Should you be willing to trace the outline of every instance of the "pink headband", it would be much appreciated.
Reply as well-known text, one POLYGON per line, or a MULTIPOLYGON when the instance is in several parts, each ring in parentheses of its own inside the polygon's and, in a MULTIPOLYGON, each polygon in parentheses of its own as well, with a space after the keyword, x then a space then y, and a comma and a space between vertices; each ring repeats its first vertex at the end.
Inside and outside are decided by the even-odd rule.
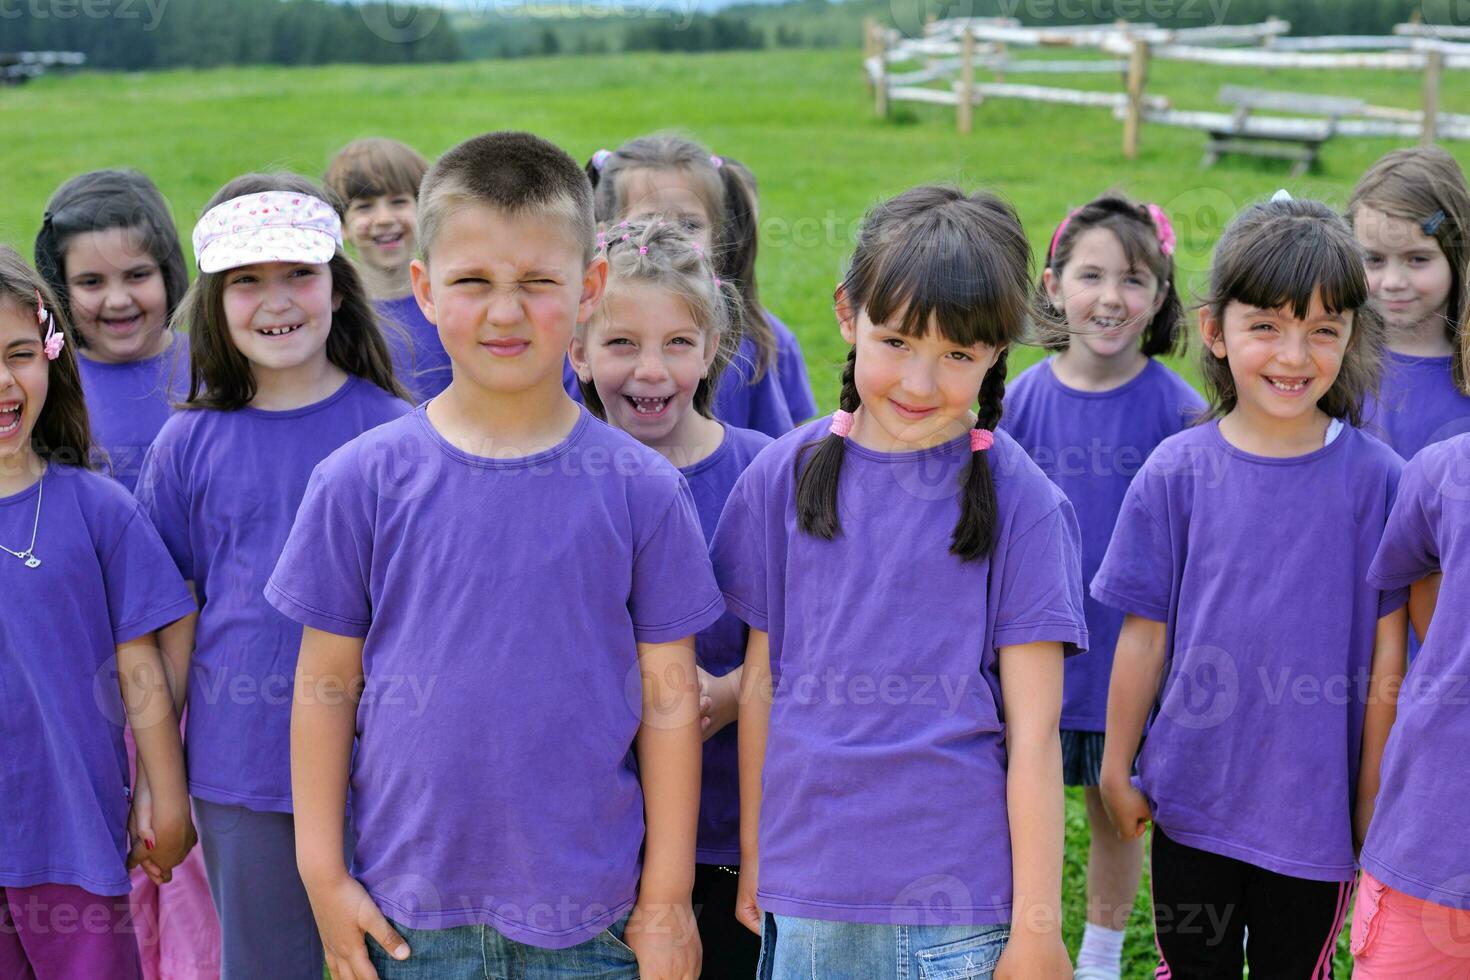
POLYGON ((55 319, 45 307, 39 290, 35 290, 37 305, 37 323, 47 327, 43 342, 43 350, 48 360, 54 360, 58 358, 65 342, 65 334, 57 329, 55 319))
MULTIPOLYGON (((1157 204, 1151 202, 1143 205, 1155 227, 1162 254, 1171 258, 1176 248, 1177 240, 1173 227, 1165 211, 1157 204)), ((1048 250, 1047 259, 1049 264, 1054 255, 1058 244, 1072 218, 1080 212, 1081 208, 1071 210, 1055 231, 1048 250)))
MULTIPOLYGON (((842 410, 838 410, 833 413, 830 429, 830 433, 841 438, 846 438, 850 433, 854 424, 854 414, 842 410)), ((989 449, 993 446, 994 435, 992 430, 980 428, 969 429, 969 440, 971 452, 984 451, 989 449)))

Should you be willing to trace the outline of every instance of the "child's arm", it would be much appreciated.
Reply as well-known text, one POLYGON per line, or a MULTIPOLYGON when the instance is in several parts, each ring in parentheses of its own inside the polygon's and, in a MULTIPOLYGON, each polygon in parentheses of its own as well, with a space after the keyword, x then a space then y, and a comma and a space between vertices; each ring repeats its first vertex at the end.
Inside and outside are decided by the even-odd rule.
POLYGON ((698 682, 695 665, 693 636, 674 642, 637 644, 642 682, 642 720, 635 743, 644 798, 646 830, 644 858, 638 898, 625 930, 625 941, 637 954, 640 976, 648 980, 693 980, 700 974, 702 951, 691 903, 693 883, 702 758, 698 682))
POLYGON ((1424 642, 1436 605, 1443 576, 1441 572, 1437 572, 1411 585, 1407 609, 1410 621, 1421 644, 1424 642))
POLYGON ((407 959, 410 949, 388 922, 361 884, 351 877, 343 861, 345 806, 357 708, 362 686, 362 640, 305 627, 298 661, 291 721, 291 771, 298 870, 307 891, 332 976, 349 980, 377 980, 368 956, 365 936, 370 935, 397 960, 407 959))
POLYGON ((752 628, 749 633, 739 695, 737 732, 739 777, 741 860, 739 870, 736 909, 736 918, 751 931, 760 934, 763 915, 757 904, 759 819, 762 799, 762 779, 773 694, 769 652, 769 634, 752 628))
POLYGON ((143 828, 129 858, 129 865, 148 862, 150 877, 161 883, 171 879, 171 869, 183 861, 196 840, 192 823, 179 728, 155 634, 151 633, 116 646, 116 659, 120 689, 128 724, 134 734, 140 771, 146 766, 150 781, 135 793, 133 807, 140 807, 149 814, 141 822, 130 813, 130 829, 143 828))
POLYGON ((1064 797, 1059 729, 1063 686, 1063 656, 1061 643, 1043 641, 1004 647, 999 650, 1001 684, 1004 694, 1008 762, 1007 795, 1013 870, 1013 902, 1011 935, 995 971, 995 978, 1070 978, 1072 965, 1061 935, 1060 895, 1064 846, 1064 797))
MULTIPOLYGON (((171 692, 176 717, 182 718, 188 691, 188 671, 193 651, 197 611, 160 629, 157 636, 166 678, 171 692)), ((154 836, 152 821, 152 795, 148 780, 146 765, 140 756, 137 761, 133 795, 133 803, 129 824, 130 839, 135 843, 140 840, 151 841, 154 836)), ((137 861, 129 861, 141 865, 152 880, 160 884, 171 879, 171 874, 163 870, 149 853, 137 861)))
MULTIPOLYGON (((1353 822, 1356 849, 1361 849, 1373 815, 1380 782, 1380 768, 1387 739, 1396 717, 1397 699, 1407 667, 1407 609, 1402 608, 1379 619, 1370 671, 1370 682, 1364 718, 1358 787, 1353 822)), ((1433 608, 1433 599, 1429 598, 1429 610, 1425 614, 1425 626, 1433 608)), ((1427 579, 1411 587, 1411 600, 1414 591, 1427 583, 1427 579)))
POLYGON ((1151 816, 1146 798, 1131 783, 1132 764, 1143 736, 1144 727, 1160 686, 1164 666, 1166 629, 1164 623, 1131 614, 1126 617, 1117 642, 1109 689, 1104 750, 1100 776, 1100 791, 1105 808, 1121 839, 1129 840, 1141 837, 1151 816))

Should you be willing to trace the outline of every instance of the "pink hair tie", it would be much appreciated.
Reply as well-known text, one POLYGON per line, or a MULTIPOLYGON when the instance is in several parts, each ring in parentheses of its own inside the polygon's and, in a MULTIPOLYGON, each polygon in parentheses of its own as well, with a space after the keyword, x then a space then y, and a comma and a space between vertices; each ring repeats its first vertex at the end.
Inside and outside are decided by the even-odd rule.
POLYGON ((972 428, 969 433, 971 452, 985 451, 992 447, 994 440, 994 435, 992 430, 980 428, 972 428))
POLYGON ((639 246, 639 255, 648 255, 648 250, 647 246, 639 246))
POLYGON ((710 163, 717 169, 722 168, 724 164, 724 160, 718 155, 710 155, 710 163))
POLYGON ((854 417, 852 413, 842 410, 838 410, 833 413, 830 430, 832 434, 844 439, 849 435, 854 423, 854 417))

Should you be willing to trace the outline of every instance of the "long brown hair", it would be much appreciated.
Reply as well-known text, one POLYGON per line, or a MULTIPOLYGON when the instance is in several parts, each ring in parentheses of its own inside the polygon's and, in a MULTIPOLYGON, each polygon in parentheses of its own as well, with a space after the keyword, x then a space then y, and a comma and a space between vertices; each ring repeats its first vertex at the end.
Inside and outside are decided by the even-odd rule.
MULTIPOLYGON (((187 330, 190 337, 190 384, 187 398, 180 408, 234 410, 246 406, 256 395, 256 382, 249 361, 232 343, 222 302, 227 271, 199 274, 176 311, 172 325, 177 330, 187 330)), ((391 359, 376 313, 352 263, 339 246, 329 263, 334 293, 341 298, 333 317, 325 351, 329 361, 349 374, 363 378, 407 402, 410 397, 394 377, 391 359)), ((336 198, 312 180, 293 173, 247 174, 228 182, 209 201, 204 211, 237 197, 273 191, 283 191, 316 197, 341 211, 336 198)))
MULTIPOLYGON (((66 344, 56 359, 49 362, 48 391, 31 435, 31 447, 40 458, 60 464, 86 468, 92 468, 90 425, 74 350, 72 344, 66 344)), ((44 339, 45 327, 38 322, 37 294, 56 321, 57 330, 67 331, 66 317, 54 293, 38 274, 34 273, 15 250, 8 246, 0 246, 0 302, 10 300, 23 311, 36 326, 38 336, 44 339)))
MULTIPOLYGON (((902 312, 898 331, 909 337, 923 336, 932 320, 946 340, 966 347, 982 343, 1003 350, 978 389, 978 427, 993 430, 1001 419, 1009 346, 1025 336, 1033 309, 1031 287, 1031 250, 1019 219, 1009 204, 986 192, 967 195, 957 187, 932 185, 915 188, 868 210, 854 255, 842 287, 853 309, 865 309, 871 322, 889 324, 902 312)), ((830 540, 841 530, 838 509, 839 478, 845 453, 842 438, 833 434, 807 445, 797 459, 797 515, 802 531, 830 540)), ((993 550, 997 516, 996 490, 986 452, 971 453, 962 482, 961 515, 953 531, 950 552, 967 561, 987 555, 993 550)), ((855 383, 856 349, 849 350, 842 376, 840 409, 854 413, 861 404, 855 383)))
POLYGON ((1454 382, 1460 390, 1470 396, 1470 333, 1467 329, 1467 319, 1470 315, 1470 193, 1464 173, 1456 159, 1442 148, 1434 146, 1395 150, 1379 160, 1357 181, 1346 214, 1351 223, 1360 207, 1368 207, 1419 226, 1436 241, 1448 261, 1452 276, 1444 330, 1453 347, 1452 370, 1454 382))
MULTIPOLYGON (((1249 208, 1229 222, 1216 248, 1210 274, 1209 292, 1204 301, 1217 323, 1223 325, 1226 309, 1232 301, 1265 310, 1288 307, 1297 319, 1306 319, 1315 296, 1329 313, 1353 312, 1353 322, 1339 374, 1317 405, 1328 415, 1361 427, 1364 398, 1377 387, 1384 340, 1384 324, 1370 301, 1361 248, 1345 219, 1320 202, 1299 199, 1263 202, 1249 208)), ((1201 372, 1210 403, 1204 418, 1222 417, 1234 409, 1239 399, 1227 358, 1216 357, 1207 344, 1201 354, 1201 372)))

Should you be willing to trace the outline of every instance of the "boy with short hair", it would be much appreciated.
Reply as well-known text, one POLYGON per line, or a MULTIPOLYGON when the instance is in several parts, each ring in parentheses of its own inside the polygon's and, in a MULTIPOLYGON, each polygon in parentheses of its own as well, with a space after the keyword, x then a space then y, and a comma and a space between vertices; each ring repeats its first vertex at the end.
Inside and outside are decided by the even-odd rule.
POLYGON ((344 239, 354 247, 364 283, 381 318, 397 375, 417 404, 441 392, 452 379, 451 365, 434 325, 426 319, 413 295, 409 267, 415 253, 417 200, 421 183, 430 164, 415 148, 388 138, 366 138, 349 143, 335 155, 324 176, 324 183, 341 201, 344 239))
POLYGON ((590 186, 574 161, 553 145, 524 133, 491 133, 453 148, 430 170, 420 202, 421 254, 411 267, 415 294, 455 363, 454 380, 438 398, 346 445, 318 467, 266 594, 280 611, 305 625, 292 721, 292 772, 299 861, 334 977, 489 975, 689 978, 699 974, 700 950, 691 904, 701 748, 692 637, 724 611, 692 499, 678 472, 656 453, 584 412, 561 388, 561 365, 574 327, 593 315, 606 282, 606 260, 595 252, 590 186), (340 857, 350 767, 356 847, 351 876, 340 857))

